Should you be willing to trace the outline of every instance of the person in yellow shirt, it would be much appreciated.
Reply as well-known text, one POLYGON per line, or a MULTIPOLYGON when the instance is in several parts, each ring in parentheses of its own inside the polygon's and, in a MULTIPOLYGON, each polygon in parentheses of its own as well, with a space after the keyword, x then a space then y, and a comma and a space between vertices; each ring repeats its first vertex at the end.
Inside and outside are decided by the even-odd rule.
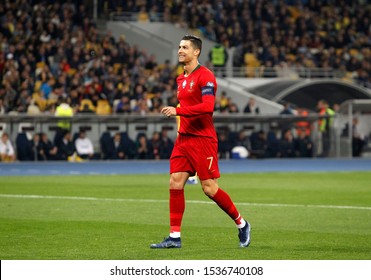
MULTIPOLYGON (((73 109, 67 102, 65 98, 61 97, 59 100, 60 102, 56 109, 55 114, 56 117, 72 117, 74 114, 73 109)), ((71 125, 70 121, 66 120, 59 120, 57 124, 58 127, 65 130, 70 130, 71 126, 71 125)))
POLYGON ((328 103, 327 101, 322 99, 323 100, 319 100, 317 105, 319 111, 319 115, 328 116, 330 117, 328 118, 324 118, 319 120, 318 125, 320 133, 321 131, 322 141, 322 150, 321 157, 328 157, 330 153, 331 145, 331 133, 335 112, 330 108, 328 103))
MULTIPOLYGON (((54 144, 55 146, 59 146, 64 134, 67 132, 65 131, 70 131, 71 129, 71 123, 68 119, 57 120, 57 129, 56 134, 54 140, 54 144)), ((55 116, 58 117, 72 117, 74 114, 73 108, 68 104, 66 98, 60 97, 58 101, 59 105, 56 107, 55 116)))

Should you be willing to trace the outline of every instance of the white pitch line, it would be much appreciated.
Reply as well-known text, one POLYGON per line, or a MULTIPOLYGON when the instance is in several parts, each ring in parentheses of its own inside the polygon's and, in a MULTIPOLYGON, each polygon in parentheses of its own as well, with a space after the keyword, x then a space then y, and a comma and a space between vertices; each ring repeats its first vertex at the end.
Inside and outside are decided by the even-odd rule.
MULTIPOLYGON (((0 197, 7 198, 35 199, 47 199, 70 200, 93 201, 99 201, 122 202, 137 202, 160 203, 168 203, 168 200, 142 199, 134 199, 112 198, 104 198, 86 197, 64 196, 58 196, 36 195, 30 195, 8 194, 0 194, 0 197)), ((252 203, 236 202, 235 205, 245 206, 268 207, 284 207, 307 208, 316 208, 339 209, 366 210, 371 210, 371 207, 365 206, 352 206, 330 205, 313 205, 291 204, 276 204, 256 203, 252 203)), ((215 204, 214 202, 210 201, 187 200, 186 203, 199 204, 215 204)))

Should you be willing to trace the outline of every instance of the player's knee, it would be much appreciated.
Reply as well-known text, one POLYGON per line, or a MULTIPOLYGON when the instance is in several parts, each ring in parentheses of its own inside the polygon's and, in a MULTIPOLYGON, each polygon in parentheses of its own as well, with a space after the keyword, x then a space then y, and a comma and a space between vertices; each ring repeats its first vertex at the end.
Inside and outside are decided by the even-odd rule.
POLYGON ((203 182, 205 183, 202 183, 202 187, 203 191, 205 194, 207 196, 211 198, 212 197, 215 195, 218 189, 218 186, 216 184, 212 184, 207 182, 208 183, 203 182))
POLYGON ((169 186, 170 189, 181 189, 185 186, 184 185, 181 180, 178 179, 173 177, 170 177, 169 186))

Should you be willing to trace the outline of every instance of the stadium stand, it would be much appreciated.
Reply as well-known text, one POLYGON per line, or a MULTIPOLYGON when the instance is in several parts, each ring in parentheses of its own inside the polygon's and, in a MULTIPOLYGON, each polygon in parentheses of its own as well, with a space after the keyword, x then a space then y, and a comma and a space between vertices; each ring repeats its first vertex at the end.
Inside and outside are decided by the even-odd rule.
MULTIPOLYGON (((62 96, 73 109, 76 115, 90 113, 104 116, 120 112, 126 114, 156 114, 162 105, 171 104, 176 94, 176 86, 174 82, 178 69, 176 65, 169 65, 168 61, 159 62, 146 50, 130 44, 123 35, 116 39, 109 31, 101 32, 96 21, 92 19, 92 6, 86 1, 32 1, 19 0, 0 2, 0 114, 45 114, 54 115, 59 100, 62 96), (127 101, 118 111, 123 99, 127 101)), ((249 1, 158 1, 154 0, 140 1, 108 1, 102 0, 98 2, 101 18, 119 18, 143 22, 168 22, 191 29, 194 33, 221 44, 227 48, 234 48, 233 66, 245 68, 245 77, 266 76, 271 77, 284 67, 293 70, 290 74, 300 78, 306 66, 322 69, 318 75, 358 82, 361 86, 371 88, 371 27, 370 20, 371 6, 368 1, 344 1, 340 0, 316 1, 267 1, 263 0, 249 1), (332 69, 327 74, 326 69, 332 69)), ((128 135, 121 135, 128 148, 128 158, 135 158, 133 151, 133 142, 128 135)), ((18 157, 24 158, 21 151, 18 157)))

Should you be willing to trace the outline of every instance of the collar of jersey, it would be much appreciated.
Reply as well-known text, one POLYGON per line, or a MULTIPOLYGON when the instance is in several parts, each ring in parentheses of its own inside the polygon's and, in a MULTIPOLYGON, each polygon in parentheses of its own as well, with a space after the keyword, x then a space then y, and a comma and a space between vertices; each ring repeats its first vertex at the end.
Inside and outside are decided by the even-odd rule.
MULTIPOLYGON (((186 76, 187 77, 188 77, 194 72, 201 67, 201 64, 199 64, 192 70, 193 71, 186 76)), ((185 71, 184 74, 185 76, 185 71)))

